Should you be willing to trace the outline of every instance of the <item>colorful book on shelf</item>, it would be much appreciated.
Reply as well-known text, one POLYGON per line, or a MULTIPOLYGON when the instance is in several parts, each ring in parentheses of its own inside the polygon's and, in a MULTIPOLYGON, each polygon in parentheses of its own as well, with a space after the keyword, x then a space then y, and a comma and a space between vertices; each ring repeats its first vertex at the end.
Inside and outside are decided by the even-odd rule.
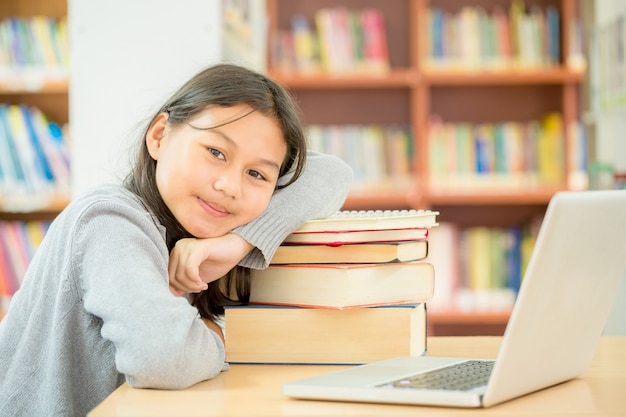
POLYGON ((361 13, 361 25, 363 37, 363 59, 368 71, 376 73, 384 72, 390 70, 387 42, 385 30, 384 15, 379 9, 368 8, 370 9, 364 9, 361 13))
POLYGON ((434 269, 430 263, 422 261, 411 262, 372 264, 304 264, 272 265, 262 270, 251 270, 250 283, 250 303, 257 304, 290 305, 317 308, 343 309, 394 304, 419 303, 426 302, 432 297, 434 289, 434 269))
POLYGON ((14 290, 13 285, 14 280, 12 267, 11 266, 11 259, 3 236, 2 227, 2 223, 0 223, 0 297, 5 296, 7 297, 13 294, 14 290))
POLYGON ((426 304, 418 304, 342 310, 314 309, 295 307, 261 306, 246 306, 226 307, 224 317, 225 333, 226 361, 233 363, 283 363, 330 364, 358 364, 397 356, 420 355, 426 352, 427 331, 426 304))
POLYGON ((303 15, 297 14, 292 17, 291 22, 293 41, 293 45, 296 68, 300 73, 318 73, 320 69, 318 49, 317 39, 308 19, 303 15))
POLYGON ((4 187, 9 191, 15 192, 22 187, 25 179, 17 149, 14 142, 12 129, 9 123, 9 118, 8 114, 10 105, 0 105, 0 161, 4 175, 4 187))
POLYGON ((341 158, 352 167, 354 175, 354 185, 376 184, 387 181, 396 183, 411 177, 413 171, 411 165, 413 151, 412 146, 411 129, 404 125, 349 125, 308 125, 307 134, 311 150, 332 154, 341 158))
POLYGON ((11 271, 9 275, 8 285, 9 293, 12 294, 17 290, 25 274, 28 265, 30 261, 30 257, 24 235, 19 222, 9 221, 5 222, 3 220, 0 224, 0 238, 4 242, 5 258, 9 260, 8 264, 11 271))
POLYGON ((368 243, 336 245, 280 245, 272 259, 270 264, 328 264, 335 263, 339 264, 366 263, 388 263, 416 261, 424 259, 428 254, 428 240, 424 240, 396 242, 368 243))

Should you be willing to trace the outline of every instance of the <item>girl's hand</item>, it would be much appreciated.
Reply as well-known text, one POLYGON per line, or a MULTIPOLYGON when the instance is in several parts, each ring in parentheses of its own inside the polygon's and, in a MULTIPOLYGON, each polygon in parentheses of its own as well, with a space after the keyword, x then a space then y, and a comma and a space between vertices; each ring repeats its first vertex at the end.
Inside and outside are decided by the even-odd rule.
POLYGON ((186 293, 196 293, 206 289, 207 283, 217 280, 234 268, 241 259, 253 249, 252 245, 238 235, 230 233, 220 237, 203 239, 191 238, 182 239, 177 242, 170 254, 168 270, 169 274, 170 288, 174 295, 180 296, 186 293))

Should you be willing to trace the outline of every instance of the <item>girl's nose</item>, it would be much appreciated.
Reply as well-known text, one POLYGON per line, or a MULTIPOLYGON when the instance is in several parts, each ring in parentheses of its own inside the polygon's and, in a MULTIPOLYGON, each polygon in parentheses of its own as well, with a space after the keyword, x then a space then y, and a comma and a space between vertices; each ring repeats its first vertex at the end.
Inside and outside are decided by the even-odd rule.
POLYGON ((223 192, 226 196, 230 197, 237 198, 241 195, 241 176, 236 174, 228 173, 224 173, 218 176, 215 180, 213 186, 215 190, 223 192))

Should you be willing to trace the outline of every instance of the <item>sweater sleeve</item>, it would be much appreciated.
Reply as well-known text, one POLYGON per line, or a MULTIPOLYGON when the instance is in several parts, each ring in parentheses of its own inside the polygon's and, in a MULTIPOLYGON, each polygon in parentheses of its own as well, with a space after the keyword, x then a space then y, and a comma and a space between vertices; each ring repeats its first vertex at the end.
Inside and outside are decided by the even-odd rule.
POLYGON ((352 183, 353 175, 351 167, 339 158, 334 156, 310 151, 307 155, 305 168, 301 176, 292 184, 275 192, 267 209, 258 217, 246 225, 236 228, 233 232, 241 236, 255 247, 240 263, 241 266, 258 269, 267 267, 277 248, 288 235, 309 219, 329 216, 341 208, 347 196, 352 183))
POLYGON ((115 345, 115 364, 118 371, 126 376, 128 383, 134 387, 168 389, 180 389, 213 377, 221 371, 225 358, 225 347, 218 335, 207 328, 199 317, 196 309, 189 304, 185 298, 172 296, 168 284, 168 254, 163 235, 146 212, 123 204, 108 202, 97 202, 82 214, 77 222, 75 238, 72 244, 75 259, 72 269, 77 282, 81 282, 85 310, 102 320, 101 335, 115 345))

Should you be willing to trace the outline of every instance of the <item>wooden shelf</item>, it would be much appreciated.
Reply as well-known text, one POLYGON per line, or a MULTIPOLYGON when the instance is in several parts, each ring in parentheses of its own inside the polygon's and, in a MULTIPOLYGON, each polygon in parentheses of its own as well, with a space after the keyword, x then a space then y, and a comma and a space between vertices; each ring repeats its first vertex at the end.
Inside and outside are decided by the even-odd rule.
POLYGON ((26 211, 14 211, 16 210, 4 211, 9 210, 3 203, 0 197, 0 219, 4 220, 15 221, 42 220, 51 220, 57 216, 70 202, 70 197, 58 195, 53 197, 46 203, 44 207, 26 211))
POLYGON ((466 192, 458 191, 460 192, 431 191, 426 198, 430 204, 453 205, 498 205, 505 204, 509 205, 514 204, 518 205, 537 204, 547 204, 554 194, 563 189, 557 188, 543 188, 535 190, 473 190, 466 192))
POLYGON ((454 311, 428 311, 428 336, 442 336, 483 335, 503 335, 510 316, 511 311, 470 311, 466 312, 454 311))
POLYGON ((432 311, 428 310, 428 318, 435 323, 442 324, 462 324, 479 322, 486 324, 506 324, 510 318, 511 311, 432 311))
POLYGON ((314 74, 308 75, 279 73, 270 71, 269 75, 276 81, 290 88, 307 89, 372 89, 395 88, 407 88, 413 86, 417 83, 419 78, 416 71, 409 69, 394 69, 388 73, 378 74, 349 74, 351 73, 332 75, 334 74, 314 74))
POLYGON ((571 70, 567 68, 559 67, 560 68, 538 69, 502 70, 450 71, 452 70, 443 70, 439 71, 427 70, 422 73, 424 82, 432 86, 463 86, 486 85, 527 85, 550 84, 580 83, 584 77, 584 72, 571 70))
POLYGON ((69 90, 69 81, 66 79, 43 79, 32 82, 4 80, 0 80, 0 95, 32 94, 68 94, 69 90))

